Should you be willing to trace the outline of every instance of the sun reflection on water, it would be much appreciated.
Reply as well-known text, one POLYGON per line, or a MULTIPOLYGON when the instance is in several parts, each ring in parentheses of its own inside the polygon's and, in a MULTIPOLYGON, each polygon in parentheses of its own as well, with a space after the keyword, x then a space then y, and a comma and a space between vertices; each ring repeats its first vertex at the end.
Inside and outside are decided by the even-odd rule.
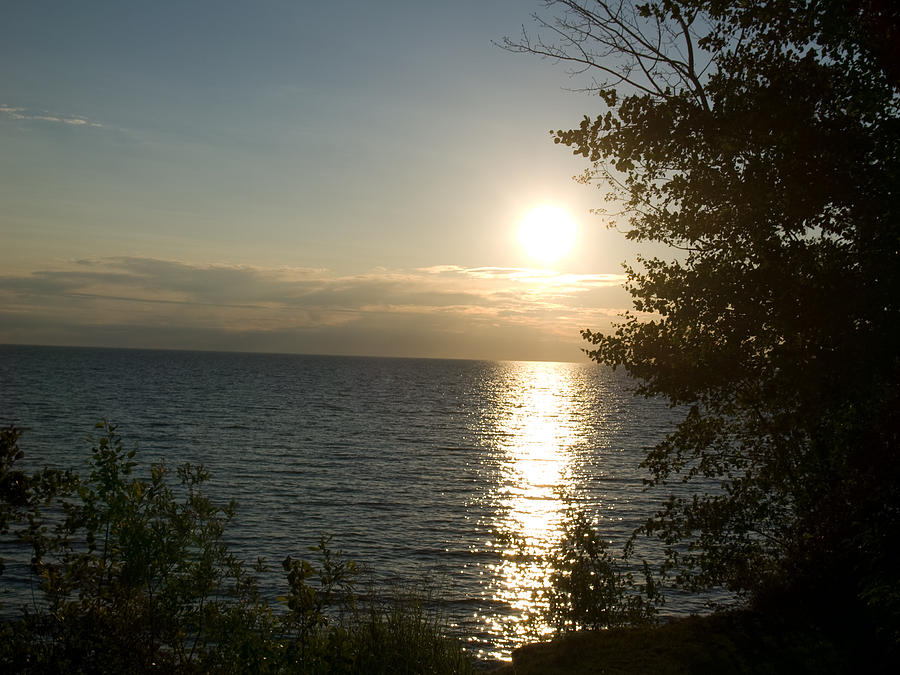
POLYGON ((571 369, 556 363, 517 363, 509 365, 516 386, 510 387, 514 399, 503 406, 504 414, 494 418, 495 434, 501 458, 501 473, 495 496, 495 520, 492 525, 499 560, 491 567, 494 579, 493 600, 510 608, 510 613, 489 618, 495 629, 500 629, 516 642, 547 634, 551 630, 541 619, 541 591, 546 585, 550 571, 546 559, 562 535, 562 520, 569 500, 575 492, 572 452, 578 430, 578 412, 573 390, 571 369))

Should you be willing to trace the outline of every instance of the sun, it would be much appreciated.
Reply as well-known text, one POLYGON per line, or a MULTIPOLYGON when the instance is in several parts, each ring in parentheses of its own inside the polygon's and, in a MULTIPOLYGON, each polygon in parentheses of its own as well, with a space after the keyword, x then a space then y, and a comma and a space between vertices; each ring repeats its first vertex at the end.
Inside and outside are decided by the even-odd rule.
POLYGON ((552 263, 566 256, 574 246, 578 227, 565 210, 554 205, 543 205, 529 211, 520 222, 518 230, 519 243, 529 257, 543 263, 552 263))

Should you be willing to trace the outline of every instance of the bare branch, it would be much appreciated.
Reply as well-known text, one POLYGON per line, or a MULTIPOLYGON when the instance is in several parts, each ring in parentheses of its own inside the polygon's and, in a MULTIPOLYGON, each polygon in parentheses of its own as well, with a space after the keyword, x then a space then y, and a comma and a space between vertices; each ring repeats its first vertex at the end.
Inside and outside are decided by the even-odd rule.
POLYGON ((667 100, 687 92, 707 111, 709 106, 702 80, 715 64, 710 56, 698 71, 699 36, 694 29, 695 17, 685 18, 677 12, 667 17, 659 10, 641 14, 636 3, 629 0, 587 3, 579 0, 547 0, 545 7, 561 6, 562 12, 551 20, 533 14, 537 29, 534 39, 523 27, 521 40, 503 39, 498 46, 512 52, 533 54, 573 65, 568 75, 574 77, 596 69, 609 79, 595 80, 583 90, 602 90, 625 84, 640 93, 667 100))

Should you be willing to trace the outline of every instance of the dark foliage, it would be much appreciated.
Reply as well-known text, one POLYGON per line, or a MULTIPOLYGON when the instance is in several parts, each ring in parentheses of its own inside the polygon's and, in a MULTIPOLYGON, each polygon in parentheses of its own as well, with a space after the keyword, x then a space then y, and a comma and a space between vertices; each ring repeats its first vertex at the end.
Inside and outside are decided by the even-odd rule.
POLYGON ((584 330, 594 361, 623 367, 639 381, 640 394, 664 396, 689 411, 675 433, 649 452, 645 462, 652 486, 700 477, 716 481, 722 489, 670 500, 641 530, 665 544, 668 568, 685 588, 700 589, 722 585, 758 601, 789 598, 866 622, 895 644, 900 636, 900 559, 896 534, 900 529, 900 355, 896 346, 900 327, 900 87, 897 52, 900 16, 895 2, 824 0, 586 2, 548 1, 556 16, 539 22, 538 36, 505 42, 508 49, 552 57, 573 65, 576 73, 601 76, 587 85, 606 109, 554 138, 591 162, 582 180, 606 187, 623 211, 610 221, 627 228, 627 238, 672 246, 671 259, 645 258, 627 270, 635 310, 624 315, 612 335, 584 330))
POLYGON ((287 578, 286 610, 276 611, 260 597, 255 578, 228 549, 223 536, 236 506, 214 504, 202 491, 209 474, 202 468, 187 464, 177 469, 177 485, 171 486, 165 465, 152 465, 148 480, 134 477, 134 451, 125 451, 113 425, 100 423, 102 434, 93 449, 89 477, 47 469, 32 475, 16 470, 15 463, 23 457, 18 442, 22 431, 8 426, 0 438, 0 534, 30 551, 30 571, 41 593, 22 607, 20 617, 0 622, 0 664, 5 672, 87 672, 96 673, 187 672, 444 673, 468 672, 472 665, 457 642, 445 636, 439 620, 414 600, 381 604, 356 590, 360 570, 322 540, 312 549, 313 561, 286 558, 283 565, 287 578))
POLYGON ((643 565, 643 583, 636 582, 633 573, 609 552, 607 542, 602 539, 595 524, 584 512, 574 511, 567 517, 566 531, 558 550, 551 556, 548 565, 551 570, 548 587, 544 592, 547 604, 545 618, 558 634, 582 630, 599 630, 624 626, 648 625, 655 622, 659 605, 662 600, 647 563, 643 565))

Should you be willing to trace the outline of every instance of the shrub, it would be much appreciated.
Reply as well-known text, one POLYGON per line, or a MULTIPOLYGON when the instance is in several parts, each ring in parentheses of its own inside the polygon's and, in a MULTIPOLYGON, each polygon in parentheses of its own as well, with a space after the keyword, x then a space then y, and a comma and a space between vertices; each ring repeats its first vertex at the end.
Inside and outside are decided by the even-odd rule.
POLYGON ((551 558, 552 569, 547 597, 546 621, 559 633, 582 629, 596 630, 619 626, 652 623, 657 613, 657 607, 662 601, 647 564, 643 563, 644 584, 636 583, 633 572, 625 569, 609 552, 608 546, 586 514, 577 511, 570 516, 559 549, 551 558))
POLYGON ((471 666, 459 643, 446 637, 440 623, 417 605, 396 602, 381 606, 355 591, 360 569, 331 548, 326 536, 312 550, 319 562, 286 558, 283 563, 288 585, 284 611, 275 611, 260 595, 255 577, 228 549, 223 536, 237 505, 213 503, 202 491, 209 475, 205 468, 186 464, 176 469, 177 485, 170 486, 171 471, 163 464, 152 464, 147 480, 133 477, 135 451, 125 451, 114 425, 101 421, 102 434, 93 448, 88 477, 47 469, 30 476, 13 468, 22 455, 17 444, 22 431, 10 426, 0 435, 0 533, 30 547, 30 572, 37 580, 42 598, 23 609, 20 618, 0 623, 0 666, 19 672, 300 672, 343 673, 366 672, 466 672, 471 666))

